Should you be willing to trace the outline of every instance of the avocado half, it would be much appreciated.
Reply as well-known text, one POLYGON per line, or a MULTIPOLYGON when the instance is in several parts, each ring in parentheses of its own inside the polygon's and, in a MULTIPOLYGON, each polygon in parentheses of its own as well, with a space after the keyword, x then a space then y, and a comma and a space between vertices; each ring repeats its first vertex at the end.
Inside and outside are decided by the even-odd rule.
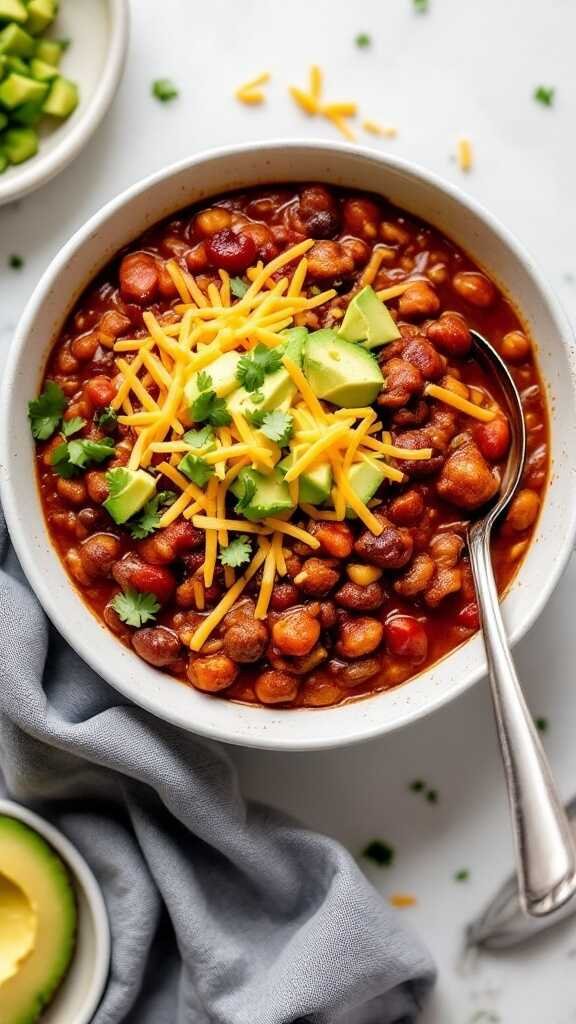
POLYGON ((0 815, 0 878, 5 881, 0 887, 0 955, 7 964, 10 958, 10 943, 13 936, 23 937, 30 928, 34 933, 28 936, 28 952, 21 960, 15 955, 15 971, 4 970, 4 981, 0 982, 0 1024, 35 1024, 51 1000, 69 968, 75 949, 77 922, 76 900, 69 873, 60 858, 39 834, 15 818, 0 815), (22 898, 16 901, 13 894, 19 891, 22 898))

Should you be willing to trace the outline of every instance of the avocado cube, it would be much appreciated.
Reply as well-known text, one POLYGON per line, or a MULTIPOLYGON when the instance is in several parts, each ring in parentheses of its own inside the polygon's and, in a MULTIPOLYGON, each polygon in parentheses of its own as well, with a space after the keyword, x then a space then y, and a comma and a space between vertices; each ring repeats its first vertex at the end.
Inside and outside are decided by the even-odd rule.
POLYGON ((387 307, 380 299, 372 287, 368 285, 356 294, 348 306, 345 316, 337 333, 340 337, 349 342, 360 342, 369 350, 400 338, 400 332, 387 307))
POLYGON ((27 9, 22 0, 0 0, 0 21, 18 22, 20 24, 25 24, 28 17, 27 9))
POLYGON ((54 3, 50 0, 31 0, 28 4, 28 19, 26 25, 27 30, 33 35, 38 35, 42 32, 54 21, 57 12, 54 3))
POLYGON ((60 76, 52 82, 48 96, 45 101, 43 109, 45 113, 62 119, 67 118, 74 110, 78 103, 78 90, 76 84, 65 78, 60 76))
POLYGON ((11 164, 20 164, 36 154, 38 150, 38 136, 34 128, 23 128, 8 129, 2 137, 1 144, 4 152, 11 164))
POLYGON ((11 71, 26 77, 30 77, 30 70, 28 64, 22 58, 15 56, 5 56, 5 66, 7 75, 11 71))
POLYGON ((4 53, 21 57, 30 57, 34 54, 35 46, 35 42, 32 36, 17 25, 13 23, 8 25, 0 31, 0 53, 4 53))
POLYGON ((4 112, 0 111, 0 131, 3 131, 4 129, 8 124, 8 118, 6 114, 4 112))
POLYGON ((42 100, 38 101, 31 101, 23 104, 17 108, 12 114, 12 122, 24 126, 35 126, 41 119, 43 115, 42 100))
POLYGON ((305 348, 303 369, 306 377, 317 396, 343 408, 365 407, 372 404, 384 385, 384 379, 378 363, 371 353, 360 345, 346 341, 340 337, 332 329, 322 329, 310 334, 305 348))
POLYGON ((8 160, 5 154, 0 150, 0 175, 4 172, 8 166, 8 160))
POLYGON ((130 470, 123 467, 118 467, 110 470, 107 475, 107 479, 110 489, 110 495, 104 503, 105 508, 114 521, 118 524, 122 524, 143 508, 156 492, 156 479, 144 470, 130 470))
POLYGON ((58 70, 53 66, 37 58, 31 58, 29 72, 35 80, 43 82, 49 82, 58 76, 58 70))
POLYGON ((64 48, 60 42, 54 40, 44 39, 40 39, 36 41, 34 56, 47 64, 58 67, 64 48))
POLYGON ((10 110, 30 101, 44 101, 49 87, 44 83, 37 82, 30 78, 12 72, 0 84, 0 104, 10 110))
POLYGON ((241 514, 248 520, 255 521, 269 517, 275 517, 283 514, 294 508, 287 484, 283 481, 281 472, 275 471, 267 476, 250 468, 242 470, 232 485, 231 490, 234 495, 243 500, 241 514), (251 497, 246 501, 246 493, 247 481, 250 486, 251 497))
POLYGON ((0 54, 0 81, 5 75, 7 68, 7 58, 4 54, 0 54))

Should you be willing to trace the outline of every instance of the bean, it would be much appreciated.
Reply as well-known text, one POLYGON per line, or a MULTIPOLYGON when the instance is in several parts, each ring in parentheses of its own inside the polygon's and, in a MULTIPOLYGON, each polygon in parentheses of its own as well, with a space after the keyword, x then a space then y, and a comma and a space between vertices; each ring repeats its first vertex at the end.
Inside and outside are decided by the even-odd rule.
POLYGON ((349 618, 340 623, 338 640, 336 646, 337 653, 345 658, 357 658, 371 653, 378 648, 383 638, 384 628, 381 622, 376 619, 368 617, 358 617, 356 618, 349 618))
POLYGON ((144 252, 135 252, 125 255, 121 262, 119 272, 120 290, 123 298, 128 302, 146 305, 153 301, 157 294, 159 279, 157 264, 152 255, 144 252))
POLYGON ((87 397, 96 408, 103 408, 109 406, 116 394, 116 389, 111 379, 104 375, 97 375, 86 383, 84 390, 87 397))
POLYGON ((367 657, 351 663, 345 663, 335 659, 329 663, 329 669, 333 674, 339 685, 348 688, 353 688, 363 683, 372 678, 380 672, 380 660, 376 657, 367 657))
POLYGON ((502 340, 500 349, 502 357, 508 362, 515 363, 521 363, 529 358, 531 354, 531 342, 524 333, 519 330, 514 330, 504 335, 502 340))
POLYGON ((438 353, 431 342, 422 337, 410 340, 404 347, 402 351, 402 359, 410 363, 417 368, 426 380, 434 380, 442 375, 444 368, 444 360, 438 353))
POLYGON ((272 628, 272 637, 274 645, 281 652, 290 655, 301 656, 307 654, 318 641, 320 634, 320 622, 303 609, 297 609, 283 614, 274 624, 272 628))
POLYGON ((341 522, 329 522, 320 520, 309 523, 309 532, 320 542, 322 552, 334 558, 345 559, 352 553, 354 540, 352 530, 348 524, 341 522))
POLYGON ((429 554, 423 552, 416 555, 412 562, 403 574, 395 580, 394 585, 395 592, 404 597, 410 598, 427 589, 436 571, 436 564, 429 554))
POLYGON ((92 360, 97 350, 100 343, 99 335, 95 332, 91 332, 73 340, 71 344, 71 351, 72 355, 77 362, 86 362, 92 360))
POLYGON ((411 534, 405 529, 394 526, 386 517, 376 512, 376 517, 382 524, 384 528, 381 534, 376 537, 367 529, 361 533, 354 546, 355 553, 369 563, 383 569, 400 569, 410 560, 413 550, 413 542, 411 534))
POLYGON ((331 280, 346 276, 352 273, 354 269, 354 262, 349 253, 341 246, 339 242, 327 240, 322 240, 316 242, 307 254, 308 266, 308 273, 311 278, 322 280, 331 280))
POLYGON ((490 280, 483 274, 476 272, 458 272, 454 277, 452 283, 454 289, 459 296, 470 304, 480 308, 486 308, 494 303, 496 296, 496 289, 490 280))
POLYGON ((380 607, 384 601, 385 595, 384 589, 379 582, 373 582, 365 586, 361 586, 351 581, 347 581, 335 594, 335 599, 338 605, 352 611, 371 611, 380 607))
POLYGON ((380 224, 380 234, 383 240, 390 245, 399 246, 404 246, 411 240, 411 233, 401 224, 397 222, 385 221, 380 224))
POLYGON ((209 259, 205 242, 203 241, 194 246, 186 252, 185 257, 186 264, 189 271, 194 274, 201 272, 207 269, 209 265, 209 259))
POLYGON ((195 230, 205 237, 210 237, 218 232, 231 227, 232 223, 232 218, 229 211, 220 207, 214 207, 201 212, 195 219, 194 224, 195 230))
POLYGON ((375 567, 362 564, 349 564, 346 568, 347 574, 352 583, 362 587, 366 587, 382 578, 382 570, 375 567))
POLYGON ((540 497, 535 491, 526 488, 519 491, 513 500, 506 516, 506 524, 515 531, 520 532, 532 526, 536 519, 539 511, 540 503, 540 497))
POLYGON ((256 696, 261 703, 268 704, 288 703, 294 700, 298 693, 298 677, 286 671, 268 669, 260 674, 257 678, 254 685, 256 696))
POLYGON ((230 658, 223 654, 216 653, 206 656, 193 656, 189 659, 187 667, 187 677, 194 687, 205 692, 217 692, 227 688, 233 683, 238 673, 238 667, 230 658))
POLYGON ((264 653, 268 640, 268 631, 265 623, 250 617, 246 616, 226 629, 223 640, 224 650, 227 655, 236 662, 245 663, 251 663, 259 660, 264 653))
POLYGON ((241 273, 249 267, 256 257, 257 249, 255 242, 249 235, 241 232, 235 233, 229 229, 224 229, 211 236, 205 243, 206 254, 210 263, 214 266, 235 274, 241 273))
POLYGON ((65 346, 58 352, 57 363, 59 371, 64 374, 68 374, 76 372, 79 367, 79 361, 72 353, 68 346, 65 346))
POLYGON ((324 560, 313 556, 305 561, 300 572, 294 579, 294 583, 308 596, 315 597, 325 596, 338 583, 340 575, 334 560, 324 560))
POLYGON ((440 351, 449 356, 457 358, 461 358, 467 355, 471 349, 472 341, 470 331, 463 316, 455 312, 443 312, 439 319, 426 326, 426 331, 428 338, 440 351))
POLYGON ((102 471, 92 470, 85 474, 84 480, 90 499, 97 504, 102 504, 108 498, 109 492, 109 488, 106 479, 106 473, 102 471))
POLYGON ((85 572, 92 577, 109 577, 113 566, 120 554, 121 546, 120 540, 112 534, 104 533, 96 533, 83 543, 80 549, 80 556, 85 572))
POLYGON ((299 593, 298 589, 295 585, 288 582, 282 582, 275 585, 272 592, 270 604, 273 611, 281 612, 299 603, 299 593))
POLYGON ((347 199, 343 205, 344 228, 350 234, 366 241, 373 243, 378 235, 380 215, 380 210, 377 204, 369 199, 347 199))
POLYGON ((510 443, 510 428, 507 420, 502 417, 497 417, 491 421, 482 424, 475 429, 474 436, 477 444, 484 457, 491 462, 499 462, 506 456, 510 443))
POLYGON ((391 520, 398 526, 410 526, 417 522, 423 514, 425 507, 424 497, 420 491, 411 489, 399 495, 391 501, 388 507, 388 514, 391 520))
POLYGON ((440 309, 440 301, 434 289, 429 283, 422 281, 416 281, 408 287, 400 297, 398 303, 398 310, 401 317, 411 318, 425 318, 433 315, 440 309))
POLYGON ((404 615, 397 615, 385 622, 385 639, 388 651, 393 655, 406 658, 416 663, 423 661, 426 657, 428 649, 428 637, 424 627, 415 617, 404 615))
POLYGON ((177 635, 171 630, 163 626, 139 628, 131 637, 132 645, 139 657, 155 667, 164 667, 170 665, 180 657, 181 646, 177 635))
POLYGON ((313 707, 317 707, 330 706, 338 703, 343 696, 343 692, 331 675, 326 672, 315 672, 304 683, 301 690, 301 701, 304 706, 313 707))
POLYGON ((87 495, 84 483, 81 479, 67 479, 59 477, 56 484, 56 489, 60 497, 69 504, 76 506, 81 506, 85 504, 87 495))

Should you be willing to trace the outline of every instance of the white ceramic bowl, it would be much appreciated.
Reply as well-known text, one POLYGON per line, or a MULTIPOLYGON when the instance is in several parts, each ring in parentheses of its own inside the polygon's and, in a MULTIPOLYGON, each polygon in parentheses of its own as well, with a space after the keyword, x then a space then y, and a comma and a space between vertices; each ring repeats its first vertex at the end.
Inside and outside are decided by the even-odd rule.
POLYGON ((91 870, 81 855, 65 836, 53 826, 33 812, 9 800, 0 800, 0 814, 18 819, 41 835, 59 855, 68 867, 74 882, 78 908, 78 927, 75 953, 68 972, 54 999, 42 1016, 42 1024, 89 1024, 98 1006, 106 985, 110 959, 110 934, 107 914, 100 888, 91 870))
POLYGON ((74 0, 62 0, 54 32, 55 38, 69 38, 72 44, 64 56, 61 65, 61 72, 79 85, 80 101, 74 113, 59 126, 41 127, 41 140, 38 154, 22 164, 10 167, 0 176, 0 205, 18 199, 49 181, 76 157, 98 126, 111 103, 119 84, 124 64, 128 40, 129 13, 128 0, 89 0, 85 3, 74 0))
POLYGON ((37 393, 48 348, 84 286, 115 252, 153 223, 188 204, 239 186, 298 180, 320 181, 378 192, 435 225, 467 250, 514 298, 538 347, 539 359, 550 397, 553 470, 536 536, 523 565, 503 604, 510 640, 517 641, 532 624, 552 592, 572 548, 576 526, 576 442, 575 359, 570 328, 551 291, 529 257, 508 232, 470 198, 421 169, 382 154, 345 145, 281 140, 214 151, 186 160, 134 186, 95 215, 61 251, 40 282, 27 307, 13 343, 0 401, 3 503, 14 545, 28 578, 57 628, 93 668, 125 695, 156 714, 188 730, 233 743, 275 749, 311 749, 351 743, 403 726, 457 696, 486 673, 482 640, 478 635, 427 671, 397 689, 335 708, 284 710, 240 705, 206 696, 154 670, 118 642, 90 613, 73 587, 49 541, 33 471, 34 446, 26 417, 26 402, 37 393))

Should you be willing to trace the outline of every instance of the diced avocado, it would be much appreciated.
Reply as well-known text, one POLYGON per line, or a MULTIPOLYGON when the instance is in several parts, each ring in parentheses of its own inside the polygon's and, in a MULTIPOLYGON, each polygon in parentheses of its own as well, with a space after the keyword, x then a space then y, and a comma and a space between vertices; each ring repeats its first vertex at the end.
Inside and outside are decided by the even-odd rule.
POLYGON ((47 39, 41 39, 36 41, 34 56, 48 64, 53 66, 58 67, 64 48, 61 43, 55 40, 47 39))
POLYGON ((7 62, 8 58, 4 54, 0 54, 0 81, 6 73, 7 69, 7 62))
POLYGON ((369 350, 401 337, 400 333, 389 311, 371 286, 365 286, 350 302, 338 333, 338 336, 350 342, 362 342, 369 350))
POLYGON ((8 165, 8 160, 5 154, 0 149, 0 175, 7 169, 8 165))
MULTIPOLYGON (((359 462, 353 464, 348 471, 347 477, 350 484, 360 499, 366 504, 375 494, 383 482, 386 478, 384 473, 376 462, 359 462)), ((355 513, 350 507, 346 507, 346 518, 357 518, 355 513)))
POLYGON ((34 79, 43 82, 47 82, 51 81, 58 76, 58 69, 36 57, 30 61, 30 73, 34 79))
MULTIPOLYGON (((228 410, 233 414, 239 412, 248 417, 257 410, 268 412, 276 409, 287 411, 296 392, 296 387, 286 369, 282 366, 273 373, 266 375, 263 385, 259 390, 264 397, 258 404, 253 401, 253 392, 249 392, 243 387, 237 388, 231 395, 227 402, 228 410)), ((292 328, 282 333, 286 340, 283 351, 299 368, 302 364, 302 353, 308 334, 306 328, 292 328)))
POLYGON ((44 31, 54 20, 57 12, 55 4, 50 0, 29 0, 28 7, 28 19, 26 25, 27 30, 33 35, 38 35, 44 31))
POLYGON ((45 113, 62 119, 68 117, 74 110, 78 103, 78 89, 75 83, 63 77, 59 76, 52 82, 49 93, 43 108, 45 113))
POLYGON ((41 119, 43 115, 42 101, 38 102, 31 101, 20 106, 12 113, 12 122, 27 126, 35 126, 41 119))
POLYGON ((11 55, 9 56, 5 56, 5 66, 6 74, 8 74, 12 71, 17 73, 26 77, 31 77, 29 67, 25 60, 16 56, 11 55))
POLYGON ((8 25, 0 31, 0 53, 4 53, 25 58, 30 57, 34 54, 35 46, 35 42, 32 36, 21 28, 19 25, 13 23, 8 25))
MULTIPOLYGON (((225 397, 239 385, 236 376, 236 372, 242 353, 235 351, 229 351, 220 356, 203 371, 211 377, 213 389, 219 397, 225 397)), ((199 394, 197 383, 199 374, 195 372, 186 384, 184 394, 186 405, 189 409, 199 394)))
POLYGON ((7 115, 0 111, 0 132, 5 128, 8 123, 8 119, 7 115))
POLYGON ((48 91, 48 86, 44 83, 35 81, 28 77, 12 72, 0 85, 0 103, 6 108, 11 110, 25 103, 43 100, 48 91))
MULTIPOLYGON (((324 462, 303 472, 298 479, 299 487, 299 503, 314 505, 320 505, 327 501, 330 495, 332 484, 332 471, 329 462, 324 462)), ((291 454, 283 459, 277 466, 279 471, 285 474, 293 463, 295 457, 291 454)))
POLYGON ((67 971, 73 956, 76 942, 77 910, 75 894, 67 868, 51 847, 37 832, 13 817, 0 816, 0 919, 3 933, 0 954, 0 995, 1 1019, 4 1024, 34 1024, 43 1014, 43 1010, 50 1002, 67 971))
POLYGON ((123 467, 117 467, 108 471, 107 478, 110 488, 110 497, 104 502, 104 506, 114 521, 118 524, 122 524, 143 508, 154 494, 156 489, 156 479, 143 470, 130 470, 123 467))
POLYGON ((21 0, 0 0, 0 21, 13 21, 22 24, 26 23, 28 16, 27 8, 21 0))
POLYGON ((275 517, 292 509, 294 506, 290 496, 288 485, 284 483, 279 472, 274 471, 269 475, 265 475, 251 468, 247 468, 241 471, 231 488, 236 497, 241 498, 245 495, 247 486, 252 493, 246 503, 242 505, 241 515, 250 520, 258 520, 268 517, 275 517))
POLYGON ((304 352, 304 372, 313 390, 318 397, 344 408, 363 407, 371 404, 383 387, 384 379, 378 364, 373 356, 361 346, 347 341, 339 337, 333 330, 324 329, 313 333, 308 338, 304 352))
POLYGON ((1 137, 0 144, 8 160, 12 164, 20 164, 35 155, 38 150, 38 136, 36 131, 32 128, 16 128, 7 130, 1 137))

